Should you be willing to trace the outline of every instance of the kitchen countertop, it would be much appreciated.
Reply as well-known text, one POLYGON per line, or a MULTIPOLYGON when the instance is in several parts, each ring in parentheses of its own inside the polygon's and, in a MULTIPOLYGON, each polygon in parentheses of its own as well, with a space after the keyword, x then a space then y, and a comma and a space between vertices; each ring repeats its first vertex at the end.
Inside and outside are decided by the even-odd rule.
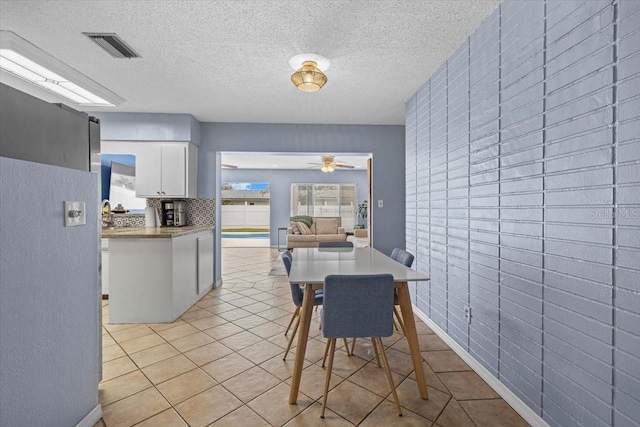
POLYGON ((101 237, 111 239, 127 239, 150 238, 172 238, 194 233, 213 230, 216 227, 210 226, 186 226, 182 227, 123 227, 102 229, 101 237))

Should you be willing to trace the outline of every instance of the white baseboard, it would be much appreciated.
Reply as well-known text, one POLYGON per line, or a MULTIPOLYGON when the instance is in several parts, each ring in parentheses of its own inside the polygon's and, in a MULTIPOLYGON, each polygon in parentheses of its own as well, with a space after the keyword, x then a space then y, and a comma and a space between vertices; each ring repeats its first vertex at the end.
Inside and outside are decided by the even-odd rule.
POLYGON ((92 427, 99 421, 102 416, 102 409, 100 404, 99 404, 91 410, 75 427, 92 427))
POLYGON ((520 415, 533 427, 549 427, 549 424, 544 421, 540 416, 527 405, 479 362, 459 344, 423 313, 414 305, 413 305, 414 314, 418 317, 428 326, 462 359, 497 393, 520 415))

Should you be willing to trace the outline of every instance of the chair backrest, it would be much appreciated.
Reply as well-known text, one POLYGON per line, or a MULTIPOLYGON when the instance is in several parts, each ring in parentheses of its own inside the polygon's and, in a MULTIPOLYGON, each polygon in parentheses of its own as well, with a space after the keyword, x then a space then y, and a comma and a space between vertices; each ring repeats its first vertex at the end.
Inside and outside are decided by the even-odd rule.
POLYGON ((321 241, 319 242, 318 243, 318 248, 352 248, 354 247, 353 242, 349 241, 321 241))
POLYGON ((287 250, 282 253, 281 257, 288 275, 290 274, 291 265, 292 261, 292 256, 291 251, 287 250))
MULTIPOLYGON (((304 295, 298 283, 290 283, 292 300, 295 305, 299 307, 302 305, 303 297, 304 295)), ((289 275, 291 267, 292 261, 292 256, 291 252, 287 250, 281 256, 282 260, 284 264, 288 275, 289 275)))
POLYGON ((390 257, 398 262, 403 264, 408 267, 411 267, 413 263, 414 259, 414 255, 413 255, 405 250, 399 248, 395 248, 392 252, 390 257))
POLYGON ((327 338, 356 337, 386 337, 393 334, 394 281, 392 274, 377 274, 375 275, 327 275, 324 281, 324 295, 322 317, 322 326, 323 336, 327 338))

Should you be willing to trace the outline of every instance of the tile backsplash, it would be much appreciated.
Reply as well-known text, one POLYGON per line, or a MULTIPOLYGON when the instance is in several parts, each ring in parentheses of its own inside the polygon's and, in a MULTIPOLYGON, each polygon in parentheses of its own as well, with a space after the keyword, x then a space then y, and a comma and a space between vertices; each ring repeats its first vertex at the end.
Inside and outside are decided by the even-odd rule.
MULTIPOLYGON (((215 198, 206 198, 202 199, 179 199, 186 202, 187 221, 187 225, 210 226, 215 226, 215 198)), ((147 199, 147 205, 155 208, 159 212, 162 199, 147 199)), ((142 219, 144 226, 144 215, 142 219)))
MULTIPOLYGON (((186 201, 187 225, 208 226, 215 226, 215 199, 210 198, 206 199, 180 199, 186 201)), ((114 214, 114 227, 145 227, 145 214, 114 214)), ((160 209, 161 199, 147 199, 147 206, 154 207, 159 213, 160 209)))
POLYGON ((114 223, 113 226, 118 228, 125 227, 145 227, 145 218, 144 214, 113 214, 114 223))

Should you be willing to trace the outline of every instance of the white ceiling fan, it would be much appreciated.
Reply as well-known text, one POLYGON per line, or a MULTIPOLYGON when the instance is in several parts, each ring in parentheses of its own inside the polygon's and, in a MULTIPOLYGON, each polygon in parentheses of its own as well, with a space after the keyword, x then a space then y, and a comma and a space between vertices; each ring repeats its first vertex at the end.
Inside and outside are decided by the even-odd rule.
POLYGON ((352 169, 356 166, 344 164, 343 162, 337 161, 335 160, 335 156, 331 155, 321 155, 321 163, 309 163, 310 165, 314 165, 314 167, 320 166, 320 170, 323 172, 328 173, 332 172, 336 169, 340 168, 345 169, 352 169))

